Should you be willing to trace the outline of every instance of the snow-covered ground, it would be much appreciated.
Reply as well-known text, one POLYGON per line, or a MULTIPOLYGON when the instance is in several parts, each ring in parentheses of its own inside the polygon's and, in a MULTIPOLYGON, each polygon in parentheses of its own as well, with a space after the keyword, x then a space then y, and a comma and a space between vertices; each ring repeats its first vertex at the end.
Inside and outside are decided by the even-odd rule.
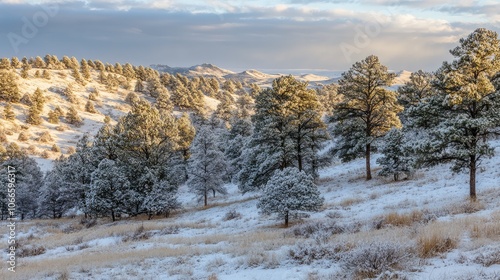
MULTIPOLYGON (((113 223, 108 220, 99 220, 95 226, 88 227, 80 223, 81 217, 58 220, 39 220, 18 222, 17 237, 25 248, 45 248, 44 254, 19 258, 16 273, 1 273, 1 279, 263 279, 352 279, 355 275, 348 263, 355 263, 357 252, 375 244, 385 244, 382 248, 404 249, 408 256, 404 256, 405 264, 389 268, 382 279, 500 279, 500 141, 495 141, 497 157, 483 161, 478 177, 478 203, 468 201, 468 174, 452 174, 447 165, 418 171, 411 180, 394 182, 387 178, 376 176, 370 182, 364 179, 364 159, 346 163, 335 163, 320 171, 319 188, 326 201, 322 210, 305 218, 292 220, 289 229, 282 226, 283 221, 260 215, 256 207, 258 193, 241 195, 236 185, 228 185, 229 195, 209 198, 209 207, 203 207, 185 185, 181 187, 179 197, 184 207, 167 218, 159 217, 147 222, 144 217, 125 219, 113 223), (424 257, 423 244, 428 236, 445 237, 441 251, 424 257), (313 250, 327 250, 324 256, 312 255, 313 250), (402 217, 400 224, 388 217, 402 217), (409 223, 404 217, 413 217, 409 223)), ((7 230, 3 221, 1 227, 2 241, 7 239, 7 230)), ((374 174, 379 169, 374 164, 374 174)))

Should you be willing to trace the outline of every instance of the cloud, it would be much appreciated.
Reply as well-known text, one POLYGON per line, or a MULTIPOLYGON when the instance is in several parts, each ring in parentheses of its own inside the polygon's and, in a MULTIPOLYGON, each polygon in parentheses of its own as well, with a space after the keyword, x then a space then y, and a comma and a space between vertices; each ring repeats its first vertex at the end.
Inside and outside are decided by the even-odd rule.
POLYGON ((372 53, 379 56, 391 69, 435 70, 443 60, 448 58, 448 50, 457 44, 458 38, 465 36, 477 27, 473 24, 426 17, 391 9, 373 10, 356 10, 341 6, 324 8, 306 5, 289 4, 277 7, 261 4, 239 5, 240 2, 219 1, 212 7, 204 7, 202 2, 191 1, 181 5, 175 1, 149 1, 101 0, 83 2, 69 1, 60 3, 57 15, 49 18, 48 23, 38 29, 36 35, 19 45, 19 53, 15 52, 8 38, 9 33, 21 35, 25 17, 30 21, 36 13, 43 12, 43 6, 26 4, 0 4, 3 15, 0 19, 0 48, 3 56, 42 56, 48 53, 61 56, 66 55, 89 59, 98 59, 109 62, 128 62, 145 65, 163 63, 173 66, 186 66, 208 62, 231 68, 318 68, 343 70, 372 53), (345 53, 345 45, 351 51, 348 57, 345 53))

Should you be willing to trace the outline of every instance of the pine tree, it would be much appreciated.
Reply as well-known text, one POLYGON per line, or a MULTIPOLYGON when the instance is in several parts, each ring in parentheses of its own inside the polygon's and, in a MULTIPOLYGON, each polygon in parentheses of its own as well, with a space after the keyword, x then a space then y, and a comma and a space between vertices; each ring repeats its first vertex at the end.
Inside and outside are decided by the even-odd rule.
POLYGON ((91 75, 90 68, 86 60, 84 59, 82 59, 80 63, 80 70, 82 75, 85 80, 90 81, 91 79, 91 75))
POLYGON ((177 125, 179 139, 178 144, 179 149, 182 153, 184 159, 187 160, 190 156, 189 150, 196 133, 194 126, 192 125, 190 117, 187 113, 183 113, 181 117, 177 119, 176 123, 177 125))
POLYGON ((396 74, 388 72, 387 68, 380 63, 378 57, 374 56, 370 56, 362 61, 355 63, 350 70, 342 74, 342 78, 339 81, 339 92, 342 96, 342 101, 336 105, 331 121, 335 124, 334 133, 337 138, 334 152, 344 161, 349 161, 361 156, 365 156, 366 166, 366 180, 372 179, 370 161, 371 153, 375 139, 382 137, 393 127, 400 127, 401 124, 397 114, 402 111, 402 107, 397 104, 397 94, 385 87, 390 86, 396 74))
POLYGON ((113 160, 103 159, 99 164, 97 169, 92 173, 90 189, 87 198, 87 205, 95 212, 99 214, 106 213, 111 213, 112 221, 116 221, 116 215, 122 212, 125 207, 124 203, 126 202, 129 194, 130 183, 126 177, 123 169, 118 166, 113 160))
POLYGON ((38 108, 37 104, 35 103, 29 107, 28 114, 27 113, 26 121, 28 124, 37 125, 41 124, 42 120, 40 115, 41 113, 41 112, 38 108))
POLYGON ((7 70, 0 70, 0 100, 1 100, 9 102, 19 102, 19 101, 21 97, 18 86, 17 81, 16 75, 12 72, 7 70))
POLYGON ((38 110, 38 111, 42 112, 46 100, 44 94, 43 96, 43 92, 38 88, 37 88, 34 93, 32 97, 32 101, 38 110))
POLYGON ((83 123, 83 122, 74 106, 71 106, 68 110, 65 117, 66 122, 73 125, 78 126, 82 125, 83 123))
POLYGON ((160 114, 158 110, 150 105, 149 101, 141 100, 132 106, 132 110, 124 117, 122 117, 114 127, 113 132, 113 138, 119 149, 116 158, 127 165, 127 177, 130 181, 137 196, 137 200, 132 203, 131 209, 131 214, 136 214, 140 213, 144 210, 141 206, 145 197, 152 191, 153 186, 156 181, 166 181, 172 186, 176 187, 183 181, 185 176, 181 173, 173 172, 178 161, 177 140, 178 134, 174 117, 167 114, 160 114), (151 173, 154 180, 145 178, 146 170, 151 173))
POLYGON ((208 198, 209 192, 213 192, 214 197, 216 192, 223 194, 227 194, 227 191, 223 185, 224 183, 223 179, 226 169, 226 164, 223 152, 219 148, 217 145, 217 139, 213 131, 207 127, 202 127, 198 132, 193 142, 191 150, 192 154, 188 162, 188 171, 189 177, 187 184, 193 192, 194 192, 202 198, 206 207, 208 204, 208 198))
POLYGON ((12 57, 11 60, 11 66, 15 69, 17 69, 21 68, 22 64, 21 63, 17 57, 12 57))
POLYGON ((242 169, 238 175, 239 187, 244 192, 257 189, 266 184, 267 180, 271 177, 275 170, 294 166, 302 170, 314 173, 317 168, 315 163, 318 149, 326 138, 325 126, 321 119, 320 107, 314 91, 307 88, 307 83, 301 82, 290 75, 281 77, 273 81, 273 87, 260 92, 256 100, 255 109, 256 113, 252 118, 254 125, 254 133, 251 140, 246 148, 242 169))
POLYGON ((500 123, 500 93, 498 83, 498 73, 500 69, 500 41, 496 32, 485 29, 479 28, 465 38, 460 39, 460 45, 450 51, 455 59, 450 63, 444 62, 440 69, 435 73, 436 79, 433 85, 437 92, 429 98, 411 110, 409 114, 414 128, 423 130, 418 144, 419 162, 425 166, 446 162, 453 162, 452 170, 456 172, 469 171, 469 192, 471 199, 476 199, 476 173, 482 159, 493 156, 494 150, 488 142, 489 136, 497 134, 500 123))
MULTIPOLYGON (((8 145, 6 151, 0 164, 0 187, 6 190, 10 179, 14 177, 7 175, 12 174, 15 176, 16 195, 15 199, 16 207, 16 215, 22 220, 26 218, 35 218, 38 214, 38 205, 36 199, 39 195, 39 187, 41 186, 43 178, 43 174, 35 160, 27 156, 26 153, 21 152, 17 145, 8 145), (7 173, 8 168, 13 171, 13 173, 7 173)), ((0 203, 6 203, 5 198, 0 203)))
POLYGON ((64 95, 70 103, 74 104, 78 104, 78 98, 76 96, 73 91, 73 84, 69 84, 65 89, 64 91, 64 95))
POLYGON ((143 201, 142 207, 147 210, 150 220, 153 214, 164 214, 167 218, 171 211, 180 208, 180 204, 177 199, 176 194, 176 187, 172 185, 166 181, 156 181, 152 187, 152 189, 145 197, 143 201))
POLYGON ((432 85, 432 79, 434 78, 432 74, 425 72, 421 70, 416 71, 418 72, 413 72, 410 76, 410 80, 398 89, 399 94, 398 99, 401 105, 403 105, 406 109, 412 106, 416 105, 424 99, 430 97, 434 91, 432 85))
POLYGON ((10 70, 12 68, 10 60, 7 58, 1 58, 0 61, 0 70, 10 70))
POLYGON ((56 124, 60 123, 59 122, 59 117, 62 116, 55 111, 56 110, 53 110, 49 111, 48 115, 48 119, 49 123, 56 124))
POLYGON ((266 184, 263 194, 257 206, 263 214, 271 214, 276 213, 280 219, 284 219, 285 227, 288 227, 290 215, 297 211, 319 211, 324 202, 324 198, 321 197, 312 177, 303 171, 300 171, 296 168, 293 167, 282 170, 277 170, 266 184))
POLYGON ((233 110, 232 106, 233 102, 231 102, 228 98, 224 98, 217 106, 216 110, 213 114, 218 118, 222 120, 227 124, 228 124, 233 114, 233 110))
POLYGON ((169 91, 160 84, 161 86, 161 90, 157 91, 155 106, 160 112, 166 112, 170 113, 173 109, 173 105, 171 100, 170 99, 170 95, 169 91))
POLYGON ((23 79, 25 79, 29 78, 29 69, 32 67, 28 64, 23 64, 22 67, 20 74, 23 79))
POLYGON ((91 113, 97 113, 97 112, 92 102, 92 101, 88 100, 85 106, 85 111, 91 113))
POLYGON ((38 204, 40 208, 40 216, 43 217, 47 216, 54 219, 61 218, 66 211, 70 210, 73 205, 71 204, 71 200, 63 195, 63 188, 61 187, 65 185, 62 176, 59 176, 61 171, 59 165, 61 164, 61 160, 55 160, 53 169, 46 174, 43 180, 43 185, 41 186, 40 195, 38 199, 38 204))
POLYGON ((414 171, 415 162, 412 147, 409 146, 409 141, 405 136, 401 129, 391 129, 384 137, 382 146, 380 152, 384 156, 377 159, 377 163, 383 168, 379 171, 378 175, 383 176, 393 175, 394 181, 398 181, 404 174, 408 179, 414 171))
POLYGON ((49 80, 51 79, 51 77, 49 71, 45 70, 43 70, 42 74, 42 78, 49 80))
POLYGON ((3 115, 6 120, 14 120, 15 118, 15 113, 14 113, 12 105, 9 103, 7 103, 4 108, 3 115))

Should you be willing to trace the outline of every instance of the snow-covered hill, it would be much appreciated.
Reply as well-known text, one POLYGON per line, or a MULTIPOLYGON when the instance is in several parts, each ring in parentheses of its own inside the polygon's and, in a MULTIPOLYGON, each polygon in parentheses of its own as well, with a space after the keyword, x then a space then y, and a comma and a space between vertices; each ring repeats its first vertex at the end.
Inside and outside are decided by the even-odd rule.
MULTIPOLYGON (((209 207, 203 207, 185 185, 181 187, 179 195, 184 207, 167 218, 159 217, 150 221, 139 218, 125 219, 114 223, 101 219, 96 226, 80 221, 81 217, 56 220, 41 220, 18 222, 18 236, 25 248, 37 248, 41 254, 21 258, 15 277, 1 279, 55 279, 62 276, 68 279, 122 279, 126 278, 159 279, 279 279, 354 279, 356 269, 362 271, 375 260, 369 256, 378 256, 378 264, 394 261, 382 270, 385 279, 500 279, 500 189, 498 185, 500 156, 500 140, 494 143, 496 156, 483 162, 483 168, 478 177, 478 202, 472 203, 467 199, 468 187, 466 174, 453 175, 446 165, 427 170, 419 170, 410 181, 393 182, 389 178, 377 177, 370 181, 364 179, 364 160, 360 159, 349 163, 335 163, 320 171, 319 189, 325 198, 325 204, 321 211, 306 218, 294 219, 290 228, 282 228, 283 221, 259 215, 256 206, 259 193, 241 195, 235 185, 228 185, 229 194, 209 199, 209 207)), ((4 222, 0 222, 0 234, 6 239, 7 229, 4 222)), ((378 265, 368 268, 379 269, 378 265)))

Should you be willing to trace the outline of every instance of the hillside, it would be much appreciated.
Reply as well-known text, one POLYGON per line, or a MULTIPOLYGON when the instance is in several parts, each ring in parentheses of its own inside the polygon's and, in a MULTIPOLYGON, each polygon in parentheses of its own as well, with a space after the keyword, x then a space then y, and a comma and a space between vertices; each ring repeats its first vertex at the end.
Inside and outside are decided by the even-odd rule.
MULTIPOLYGON (((34 220, 20 223, 18 235, 25 247, 43 247, 45 252, 36 256, 24 257, 14 279, 90 279, 120 279, 128 277, 139 277, 146 279, 261 279, 262 275, 275 279, 350 279, 355 267, 364 270, 362 259, 370 257, 368 252, 389 252, 400 264, 395 268, 388 268, 384 279, 499 279, 500 266, 500 191, 498 186, 500 141, 494 143, 497 156, 484 162, 478 187, 478 203, 469 203, 467 197, 467 174, 452 175, 448 165, 417 172, 412 180, 397 182, 379 176, 368 182, 363 179, 363 159, 346 164, 336 163, 320 171, 319 188, 327 202, 320 211, 304 219, 294 219, 290 229, 282 228, 282 221, 259 215, 256 206, 257 194, 253 193, 242 196, 234 185, 228 185, 228 195, 210 198, 210 207, 202 207, 186 186, 181 186, 180 195, 184 208, 171 214, 170 218, 160 218, 150 221, 138 218, 113 222, 102 220, 96 225, 80 222, 80 218, 67 218, 59 220, 34 220)), ((0 233, 5 239, 6 227, 1 226, 0 233)))

